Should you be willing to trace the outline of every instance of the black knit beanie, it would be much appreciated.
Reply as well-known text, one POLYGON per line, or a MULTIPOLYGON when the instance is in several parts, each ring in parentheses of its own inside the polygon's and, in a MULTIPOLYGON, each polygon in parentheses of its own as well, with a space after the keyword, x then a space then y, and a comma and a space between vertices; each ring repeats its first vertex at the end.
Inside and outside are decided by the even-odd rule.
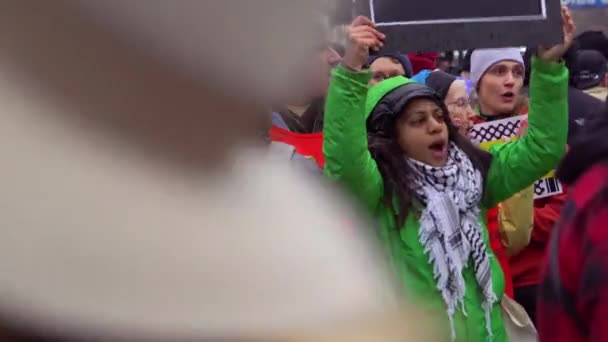
POLYGON ((441 71, 435 71, 430 73, 426 80, 425 84, 430 88, 436 91, 442 101, 444 101, 447 96, 449 89, 453 82, 458 79, 454 76, 450 74, 441 71))

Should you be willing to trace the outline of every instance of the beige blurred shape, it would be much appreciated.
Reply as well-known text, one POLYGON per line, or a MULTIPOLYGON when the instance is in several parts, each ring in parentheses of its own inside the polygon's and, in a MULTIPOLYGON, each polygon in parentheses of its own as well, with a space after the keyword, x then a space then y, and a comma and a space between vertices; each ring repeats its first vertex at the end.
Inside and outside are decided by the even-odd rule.
POLYGON ((311 50, 330 39, 330 35, 326 12, 332 9, 332 0, 257 0, 253 1, 237 0, 182 0, 178 1, 156 0, 103 0, 69 0, 89 14, 92 18, 110 29, 122 39, 137 47, 145 49, 154 55, 179 66, 195 77, 212 78, 221 86, 229 89, 236 94, 240 92, 251 92, 264 97, 281 91, 284 86, 294 81, 287 79, 289 71, 296 61, 309 54, 311 50))
POLYGON ((94 334, 161 336, 251 336, 283 330, 311 328, 313 324, 371 310, 380 312, 391 303, 390 290, 364 239, 345 223, 350 215, 332 196, 281 163, 266 159, 258 150, 242 151, 231 170, 220 176, 195 177, 169 168, 164 169, 128 154, 128 149, 100 138, 96 141, 32 114, 36 110, 32 105, 5 101, 4 106, 10 112, 23 114, 9 119, 3 114, 1 154, 11 162, 3 168, 0 184, 4 195, 0 196, 2 236, 0 240, 0 269, 1 307, 15 317, 49 328, 94 334))
POLYGON ((225 114, 213 94, 231 95, 228 90, 243 91, 243 97, 268 95, 283 85, 283 67, 288 67, 291 58, 309 49, 315 41, 315 20, 306 13, 317 13, 315 1, 97 0, 59 0, 52 2, 6 0, 0 18, 0 154, 4 159, 0 176, 0 311, 11 325, 55 335, 116 340, 135 337, 174 340, 183 338, 289 336, 345 326, 363 320, 373 325, 398 307, 391 283, 366 236, 357 229, 357 215, 331 191, 257 148, 223 149, 216 136, 200 133, 214 130, 223 133, 227 126, 216 126, 204 110, 237 117, 254 114, 242 109, 239 96, 233 96, 225 114), (156 148, 175 143, 175 151, 216 143, 218 150, 226 155, 221 169, 212 171, 179 165, 142 153, 130 136, 151 132, 156 148), (90 22, 122 41, 122 47, 107 43, 102 32, 87 29, 90 22), (116 135, 87 122, 95 116, 120 132, 116 135), (171 71, 194 79, 193 84, 172 75, 171 71), (149 60, 166 62, 165 69, 149 60))
MULTIPOLYGON (((227 114, 202 89, 229 96, 227 83, 207 77, 223 74, 245 97, 268 94, 285 82, 281 75, 290 58, 306 51, 314 41, 315 20, 305 14, 315 12, 314 1, 202 1, 146 0, 64 1, 6 0, 0 19, 0 154, 5 158, 0 176, 0 310, 9 325, 53 335, 114 340, 136 338, 175 340, 182 338, 288 336, 332 327, 334 323, 382 316, 396 307, 393 288, 365 235, 360 233, 355 213, 343 205, 335 195, 281 161, 269 158, 262 149, 240 147, 224 159, 223 168, 214 171, 177 165, 142 152, 129 137, 151 131, 153 137, 171 130, 148 148, 153 150, 175 142, 176 150, 216 143, 218 150, 227 153, 203 128, 212 123, 201 109, 211 100, 213 112, 240 117, 252 114, 241 110, 239 96, 233 96, 227 114), (121 133, 116 135, 89 123, 95 117, 121 133), (110 44, 100 29, 122 41, 122 45, 110 44), (171 75, 171 70, 193 79, 192 83, 171 75)), ((223 134, 226 125, 209 127, 223 134)))

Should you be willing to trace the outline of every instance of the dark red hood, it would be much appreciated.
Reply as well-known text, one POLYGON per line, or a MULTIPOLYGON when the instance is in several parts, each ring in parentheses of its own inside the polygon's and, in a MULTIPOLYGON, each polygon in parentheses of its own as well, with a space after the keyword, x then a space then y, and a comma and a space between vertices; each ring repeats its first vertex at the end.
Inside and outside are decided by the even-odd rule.
POLYGON ((412 53, 407 55, 411 62, 414 75, 418 73, 423 70, 435 70, 435 62, 439 55, 439 53, 435 52, 429 52, 427 53, 412 53))

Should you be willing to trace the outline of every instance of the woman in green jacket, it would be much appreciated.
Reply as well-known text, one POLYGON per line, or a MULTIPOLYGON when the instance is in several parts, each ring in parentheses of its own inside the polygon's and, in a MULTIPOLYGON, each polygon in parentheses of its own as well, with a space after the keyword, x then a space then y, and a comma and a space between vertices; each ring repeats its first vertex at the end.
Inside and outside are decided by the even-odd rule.
POLYGON ((499 265, 488 245, 485 211, 529 185, 555 167, 565 151, 567 132, 567 69, 559 61, 568 44, 540 50, 533 63, 528 134, 520 140, 494 147, 489 153, 479 150, 458 134, 443 103, 431 89, 402 77, 388 79, 368 89, 371 73, 364 68, 370 50, 380 50, 384 37, 367 18, 357 17, 349 29, 349 42, 343 63, 333 73, 327 101, 324 134, 325 172, 330 178, 341 182, 370 209, 380 222, 380 236, 390 260, 408 298, 421 303, 420 307, 444 315, 453 341, 507 341, 499 304, 504 291, 504 278, 499 265))

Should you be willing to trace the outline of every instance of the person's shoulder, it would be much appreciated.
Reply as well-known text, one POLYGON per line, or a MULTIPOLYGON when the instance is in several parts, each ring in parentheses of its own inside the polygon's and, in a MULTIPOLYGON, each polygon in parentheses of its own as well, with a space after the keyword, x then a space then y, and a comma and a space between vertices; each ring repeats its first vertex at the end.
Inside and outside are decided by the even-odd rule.
POLYGON ((587 92, 571 86, 571 87, 568 88, 568 93, 569 99, 572 103, 573 100, 577 102, 591 103, 592 105, 601 106, 602 106, 603 102, 603 101, 598 99, 587 92))
POLYGON ((595 87, 585 91, 585 93, 591 96, 601 102, 602 102, 607 99, 608 93, 608 88, 604 87, 595 87))
POLYGON ((608 220, 608 160, 598 163, 588 169, 581 176, 571 188, 570 195, 574 208, 579 215, 584 214, 589 219, 588 222, 593 222, 592 218, 598 215, 604 215, 608 220))
POLYGON ((569 87, 568 93, 569 109, 570 118, 580 121, 576 122, 581 126, 583 126, 585 120, 603 111, 604 107, 604 102, 597 98, 581 90, 574 87, 569 87))

